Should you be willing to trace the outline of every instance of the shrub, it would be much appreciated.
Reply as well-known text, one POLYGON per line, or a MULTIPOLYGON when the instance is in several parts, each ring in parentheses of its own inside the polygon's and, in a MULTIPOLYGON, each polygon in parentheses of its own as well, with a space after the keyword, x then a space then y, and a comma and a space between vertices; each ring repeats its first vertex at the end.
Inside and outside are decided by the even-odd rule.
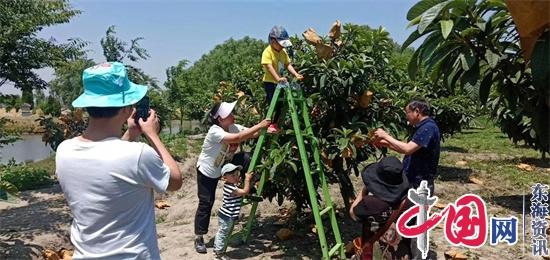
POLYGON ((10 163, 11 164, 6 165, 1 168, 2 172, 0 176, 0 180, 11 184, 16 187, 19 191, 39 188, 51 185, 53 181, 50 175, 46 169, 29 167, 29 166, 10 163))

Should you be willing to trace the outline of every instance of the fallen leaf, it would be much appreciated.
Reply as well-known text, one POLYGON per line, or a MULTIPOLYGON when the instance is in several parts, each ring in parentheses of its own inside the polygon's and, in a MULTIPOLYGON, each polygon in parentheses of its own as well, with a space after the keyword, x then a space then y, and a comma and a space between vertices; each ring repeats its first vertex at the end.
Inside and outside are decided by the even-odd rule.
POLYGON ((73 252, 73 250, 69 250, 64 248, 62 248, 58 253, 62 260, 72 260, 73 252))
POLYGON ((456 161, 455 164, 457 166, 463 166, 467 165, 467 161, 461 160, 460 161, 456 161))
POLYGON ((450 250, 445 252, 444 255, 446 259, 454 257, 457 253, 458 255, 458 251, 457 251, 453 249, 450 250))
POLYGON ((483 185, 484 183, 483 181, 475 177, 470 177, 469 180, 472 183, 479 185, 483 185))
POLYGON ((464 255, 466 254, 459 253, 455 255, 452 259, 453 260, 468 260, 468 256, 464 255))
POLYGON ((550 260, 550 255, 546 256, 542 256, 543 259, 546 260, 550 260))
POLYGON ((291 230, 287 228, 281 228, 276 232, 276 236, 281 240, 284 241, 290 239, 290 238, 293 234, 292 230, 291 230))
POLYGON ((158 200, 157 202, 156 200, 155 207, 159 209, 164 209, 171 206, 166 200, 158 200))
POLYGON ((49 260, 61 260, 61 259, 57 253, 52 250, 48 249, 46 249, 42 252, 44 259, 49 260))
POLYGON ((535 168, 531 165, 523 163, 521 163, 517 165, 518 168, 524 170, 529 171, 533 171, 534 169, 535 168))
POLYGON ((445 204, 438 202, 434 205, 435 208, 439 209, 443 209, 447 206, 445 204))
POLYGON ((466 255, 460 252, 455 249, 452 249, 444 253, 445 257, 445 259, 452 260, 467 260, 468 258, 466 255))

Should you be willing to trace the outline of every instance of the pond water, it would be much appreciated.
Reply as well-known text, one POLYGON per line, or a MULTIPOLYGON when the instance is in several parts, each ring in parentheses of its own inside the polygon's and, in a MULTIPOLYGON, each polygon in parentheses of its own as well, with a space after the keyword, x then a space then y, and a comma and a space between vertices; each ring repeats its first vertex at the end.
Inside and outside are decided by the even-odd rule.
MULTIPOLYGON (((0 164, 6 164, 13 158, 18 163, 39 161, 47 158, 53 154, 53 150, 41 140, 42 136, 40 135, 23 135, 19 141, 0 147, 0 164)), ((184 121, 182 125, 184 130, 192 130, 200 126, 199 121, 184 121)), ((171 130, 174 135, 180 131, 180 124, 179 120, 173 120, 171 123, 171 130)), ((165 133, 170 133, 170 128, 166 127, 161 131, 165 133)))
POLYGON ((0 164, 5 164, 9 162, 12 158, 18 163, 25 162, 33 162, 42 160, 48 158, 54 152, 51 148, 42 141, 42 135, 24 135, 20 137, 21 139, 15 142, 4 146, 0 148, 0 164))

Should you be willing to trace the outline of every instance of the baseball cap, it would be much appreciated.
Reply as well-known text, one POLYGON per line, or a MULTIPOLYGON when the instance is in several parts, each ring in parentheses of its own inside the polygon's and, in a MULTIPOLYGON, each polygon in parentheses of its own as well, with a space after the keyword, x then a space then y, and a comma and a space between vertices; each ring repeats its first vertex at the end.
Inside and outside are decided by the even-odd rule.
POLYGON ((231 103, 223 102, 220 105, 214 116, 214 118, 220 117, 223 119, 224 119, 230 115, 234 108, 237 102, 238 101, 235 101, 231 103))
POLYGON ((231 163, 227 163, 222 167, 221 172, 222 176, 228 173, 230 173, 236 170, 241 170, 242 168, 242 166, 238 166, 231 163))
POLYGON ((143 98, 147 92, 148 86, 136 84, 129 80, 127 70, 125 65, 119 62, 106 62, 86 69, 83 72, 82 77, 84 89, 84 93, 82 94, 72 102, 72 107, 123 107, 134 104, 143 98))
POLYGON ((290 40, 289 41, 289 36, 285 28, 281 26, 274 26, 271 30, 269 34, 268 40, 269 42, 271 38, 275 38, 281 46, 286 47, 284 48, 292 46, 292 44, 290 40))

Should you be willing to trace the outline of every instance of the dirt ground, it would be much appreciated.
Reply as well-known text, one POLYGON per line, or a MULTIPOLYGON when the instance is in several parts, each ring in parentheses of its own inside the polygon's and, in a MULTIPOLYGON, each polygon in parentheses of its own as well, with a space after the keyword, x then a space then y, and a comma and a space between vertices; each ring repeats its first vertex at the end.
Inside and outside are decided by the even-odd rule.
MULTIPOLYGON (((12 203, 0 202, 0 259, 40 259, 42 249, 51 249, 72 248, 69 237, 71 215, 58 185, 45 189, 22 192, 19 201, 12 203)), ((304 217, 295 223, 286 223, 283 216, 291 207, 291 203, 285 203, 280 207, 275 203, 265 201, 260 203, 258 214, 258 222, 253 231, 249 245, 239 245, 232 242, 228 250, 228 256, 235 259, 320 259, 320 252, 317 237, 311 230, 312 218, 304 217), (294 230, 294 234, 289 240, 281 241, 274 235, 280 228, 289 226, 294 230)), ((180 165, 185 181, 182 190, 158 197, 167 200, 171 207, 164 209, 157 209, 157 225, 160 251, 163 259, 213 259, 212 249, 213 239, 217 226, 217 219, 213 210, 209 234, 205 238, 209 247, 206 255, 197 254, 193 247, 193 219, 198 200, 196 194, 195 169, 196 156, 193 156, 180 165)), ((487 203, 489 216, 518 216, 521 222, 521 212, 522 208, 521 191, 507 190, 497 190, 495 183, 485 183, 481 185, 468 182, 464 174, 472 174, 458 167, 451 169, 436 182, 437 195, 442 203, 453 201, 461 195, 470 192, 479 194, 487 203), (503 195, 494 196, 495 191, 503 195)), ((465 254, 470 259, 542 259, 530 257, 530 246, 527 240, 524 246, 521 236, 523 230, 521 224, 518 231, 518 246, 509 246, 502 244, 490 247, 488 239, 484 246, 478 249, 453 248, 465 254)), ((438 259, 445 259, 444 253, 452 248, 444 238, 442 224, 431 233, 430 239, 431 249, 435 251, 438 259)), ((347 242, 360 234, 360 225, 351 221, 339 210, 339 224, 343 239, 347 242)), ((343 205, 336 186, 332 186, 333 199, 337 205, 343 205)), ((358 190, 361 186, 361 180, 354 176, 353 180, 358 190)), ((218 208, 221 200, 221 192, 216 192, 219 198, 213 208, 218 208)), ((245 206, 241 212, 246 216, 250 211, 249 206, 245 206)), ((244 220, 235 226, 237 231, 245 224, 244 220)))

